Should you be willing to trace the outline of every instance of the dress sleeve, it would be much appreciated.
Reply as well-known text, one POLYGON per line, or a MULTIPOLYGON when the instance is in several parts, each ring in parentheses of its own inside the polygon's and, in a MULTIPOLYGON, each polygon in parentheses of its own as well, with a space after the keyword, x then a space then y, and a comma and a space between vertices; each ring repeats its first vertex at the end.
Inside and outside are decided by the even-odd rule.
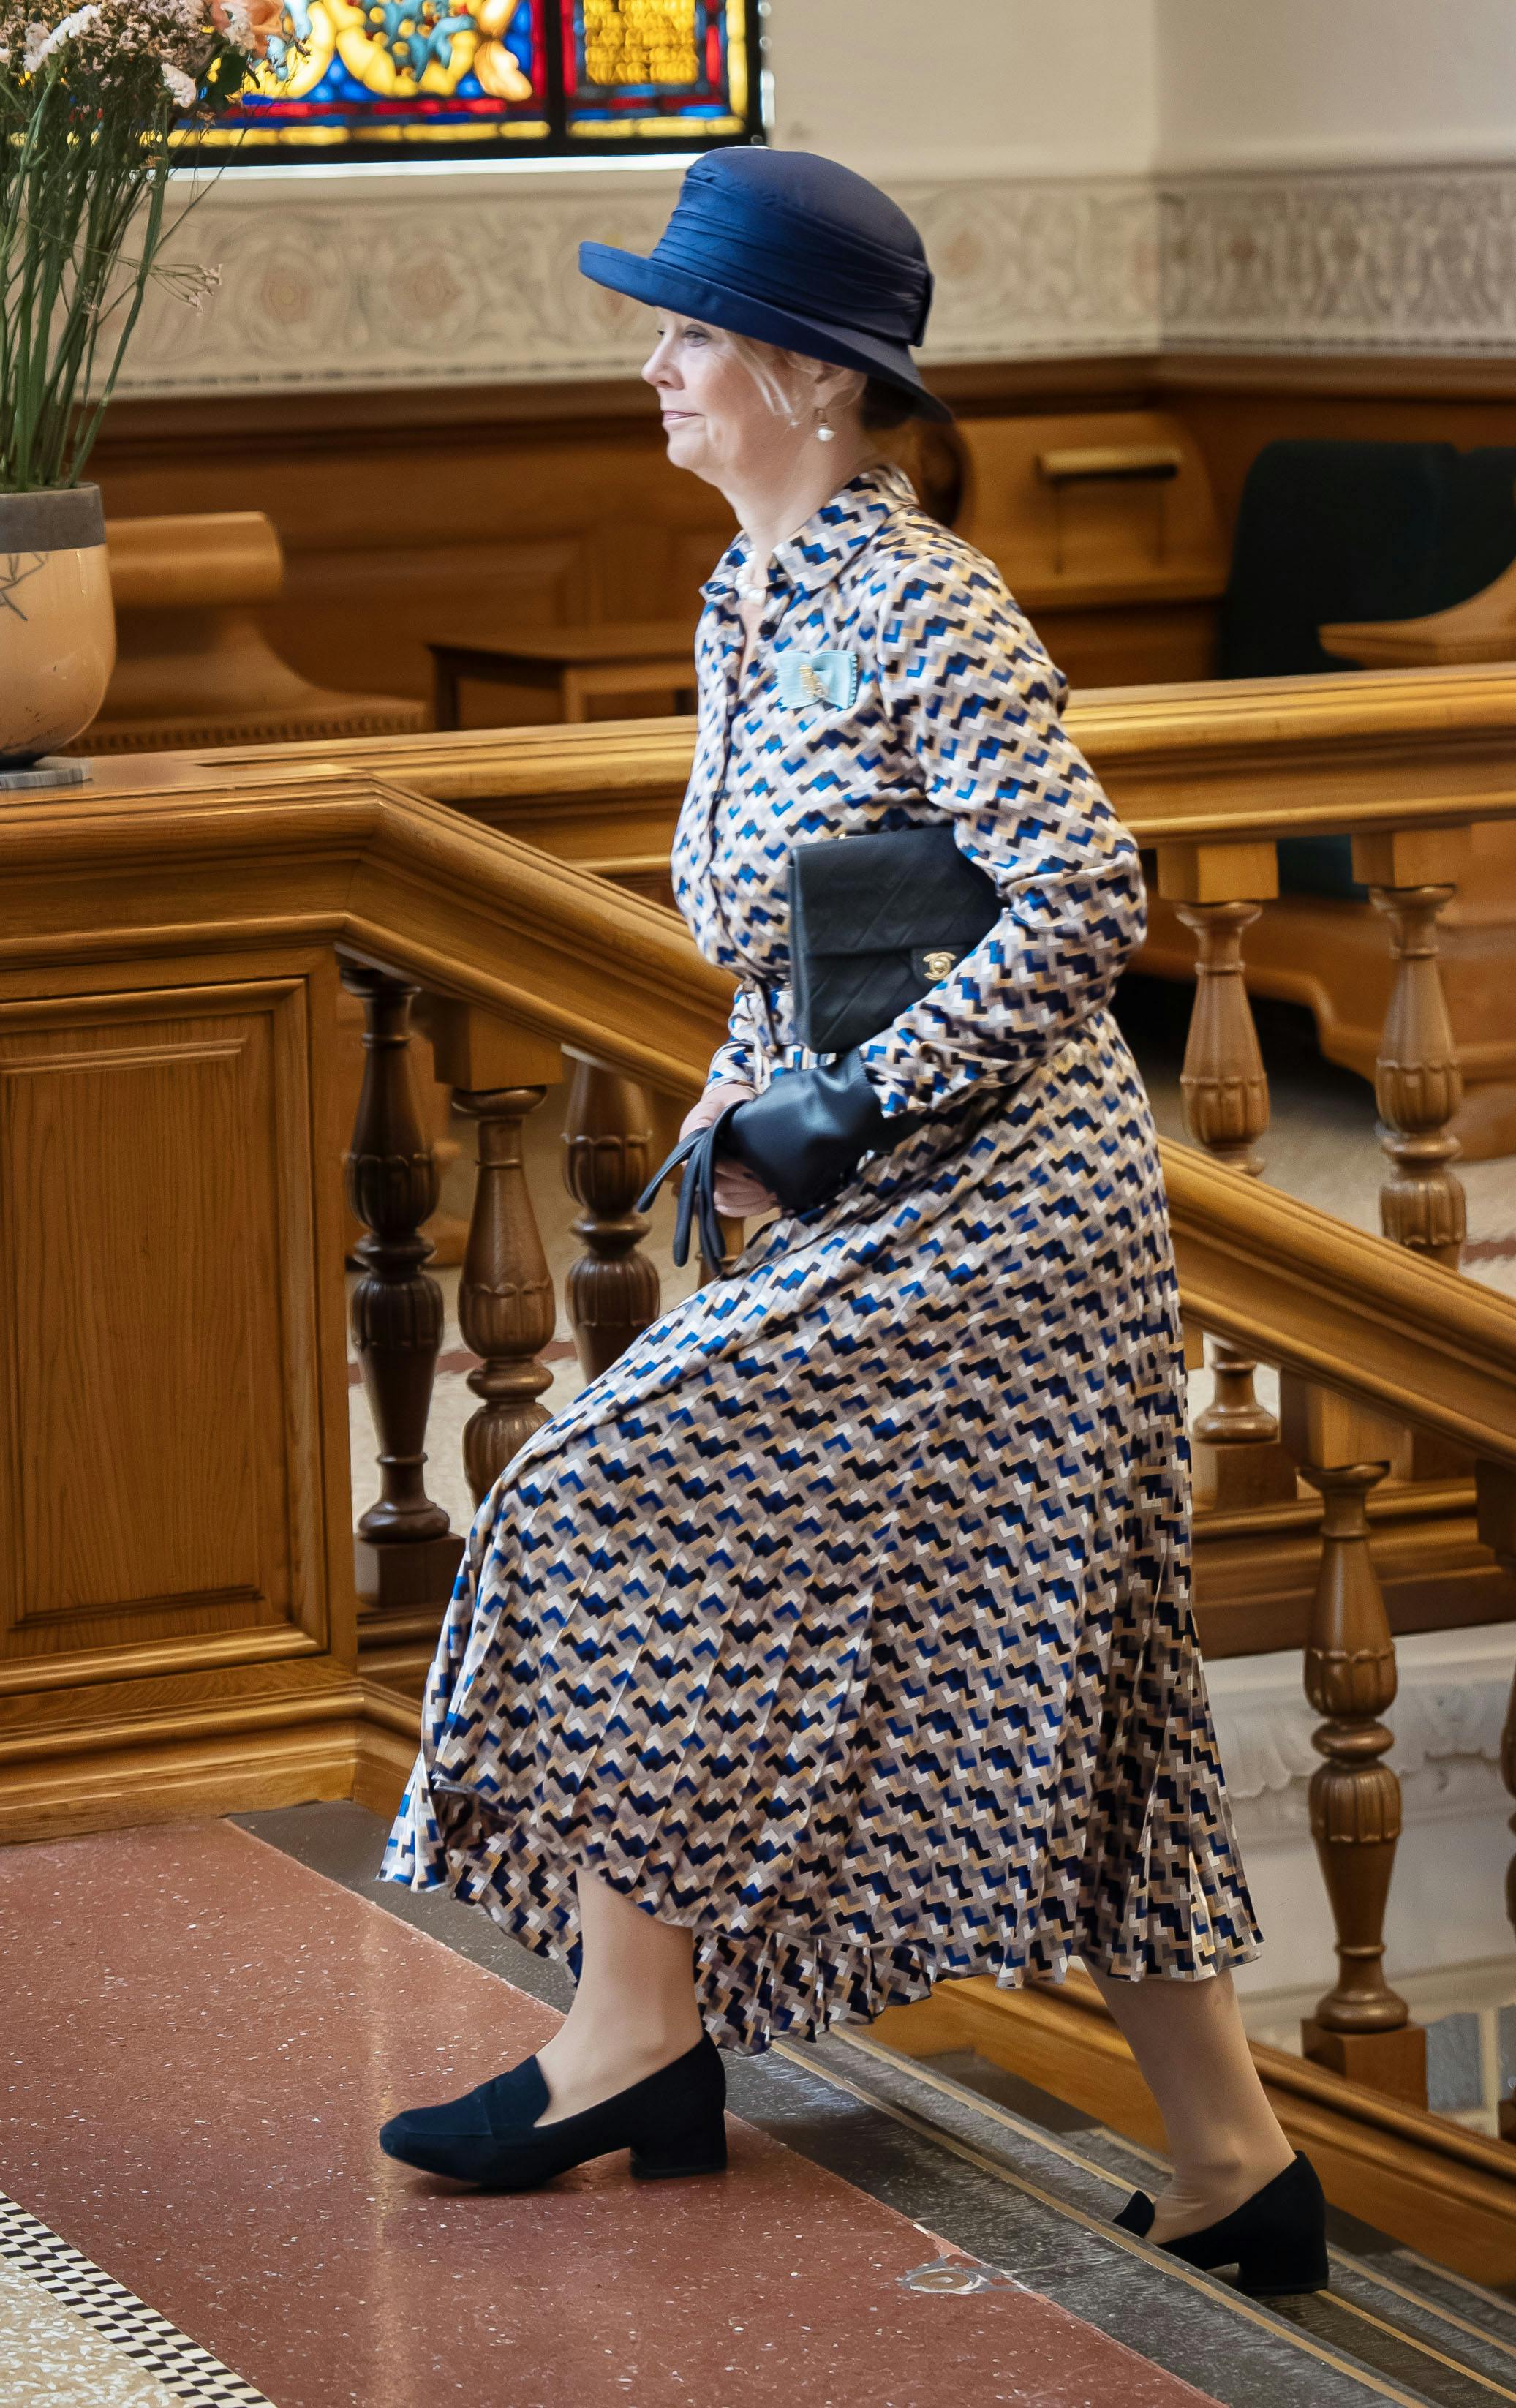
POLYGON ((1145 899, 1136 843, 1111 812, 1094 775, 1060 722, 1067 688, 991 565, 945 553, 903 572, 881 606, 877 655, 882 703, 934 808, 951 818, 959 848, 994 879, 1004 909, 994 926, 947 978, 859 1049, 886 1115, 933 1109, 982 1082, 1014 1085, 1108 998, 1122 968, 1144 931, 1145 899))
POLYGON ((728 1024, 728 1037, 712 1056, 706 1079, 707 1088, 721 1081, 737 1082, 757 1090, 764 1084, 759 1066, 759 1029, 753 991, 745 985, 737 987, 728 1024))

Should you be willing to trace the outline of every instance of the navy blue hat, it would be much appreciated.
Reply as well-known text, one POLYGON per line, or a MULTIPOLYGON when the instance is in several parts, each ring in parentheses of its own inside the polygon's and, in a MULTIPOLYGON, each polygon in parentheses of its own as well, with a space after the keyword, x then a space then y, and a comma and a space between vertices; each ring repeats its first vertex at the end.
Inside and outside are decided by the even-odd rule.
POLYGON ((647 303, 886 380, 922 416, 946 421, 952 413, 923 386, 908 347, 923 340, 934 284, 920 236, 908 217, 865 179, 822 156, 754 147, 723 148, 703 155, 686 171, 670 222, 649 257, 588 240, 579 244, 579 268, 590 279, 647 303))

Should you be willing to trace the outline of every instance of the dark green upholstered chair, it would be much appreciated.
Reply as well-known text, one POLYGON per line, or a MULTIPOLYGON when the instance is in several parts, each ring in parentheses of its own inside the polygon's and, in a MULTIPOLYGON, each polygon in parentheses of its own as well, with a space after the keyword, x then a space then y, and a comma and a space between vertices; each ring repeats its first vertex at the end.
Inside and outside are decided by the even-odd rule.
MULTIPOLYGON (((1316 632, 1323 624, 1347 620, 1400 620, 1440 610, 1481 592, 1516 559, 1516 450, 1492 447, 1465 452, 1440 442, 1287 441, 1267 445, 1253 463, 1244 488, 1221 626, 1218 674, 1231 678, 1289 675, 1353 667, 1323 651, 1316 632)), ((1279 848, 1283 890, 1355 896, 1348 838, 1286 840, 1279 848)))

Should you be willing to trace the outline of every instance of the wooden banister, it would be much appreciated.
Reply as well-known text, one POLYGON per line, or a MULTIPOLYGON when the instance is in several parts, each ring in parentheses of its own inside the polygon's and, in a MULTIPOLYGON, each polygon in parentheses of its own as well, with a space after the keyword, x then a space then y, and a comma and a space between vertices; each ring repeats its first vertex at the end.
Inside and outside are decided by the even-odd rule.
POLYGON ((1516 1302, 1466 1282, 1438 1264, 1212 1163, 1192 1149, 1163 1143, 1162 1152, 1185 1311, 1194 1321, 1285 1370, 1350 1397, 1394 1420, 1427 1428, 1493 1463, 1516 1463, 1516 1302))
MULTIPOLYGON (((335 777, 187 794, 174 786, 8 805, 4 817, 7 875, 0 879, 0 963, 56 961, 73 976, 91 954, 151 961, 193 939, 201 947, 314 935, 436 993, 459 998, 677 1096, 695 1093, 725 1026, 731 982, 701 957, 674 914, 424 799, 335 777)), ((1516 1302, 1169 1142, 1162 1150, 1187 1312, 1250 1353, 1497 1462, 1516 1462, 1516 1302)))
MULTIPOLYGON (((66 1757, 76 1816, 128 1820, 155 1796, 134 1687, 153 1672, 157 1735, 199 1751, 201 1810, 326 1794, 392 1804, 414 1732, 414 1708, 375 1687, 373 1641, 423 1656, 445 1571, 406 1412, 436 1349, 431 1317, 415 1364, 381 1363, 430 1306, 416 1229, 429 1186, 423 1164, 399 1213, 371 1195, 382 1312, 364 1323, 399 1458, 388 1486, 402 1516, 364 1618, 365 1692, 358 1687, 333 1084, 321 1034, 336 1021, 334 954, 371 973, 376 996, 422 991, 437 1066, 479 1125, 482 1165, 461 1300, 464 1333, 479 1357, 467 1467, 476 1498, 540 1414, 553 1297, 519 1157, 517 1123, 570 1062, 588 1065, 568 1116, 593 1279, 575 1268, 584 1368, 598 1368, 657 1301, 625 1248, 640 1232, 627 1207, 652 1126, 623 1082, 687 1098, 724 1034, 731 989, 671 912, 595 871, 664 863, 690 759, 687 724, 641 723, 101 763, 92 787, 9 800, 0 811, 0 1049, 71 1047, 87 1062, 152 1058, 182 1176, 207 1125, 241 1140, 236 1180, 207 1191, 199 1252, 176 1267, 160 1318, 258 1334, 247 1430, 218 1423, 222 1458, 259 1464, 262 1518, 223 1569, 187 1562, 140 1515, 122 1543, 121 1606, 71 1644, 57 1610, 70 1570, 23 1499, 9 1506, 9 1594, 54 1615, 51 1655, 21 1633, 0 1669, 11 1719, 0 1735, 0 1801, 18 1837, 44 1831, 66 1757), (389 1749, 368 1792, 338 1752, 368 1696, 380 1698, 360 1747, 389 1749), (280 1770, 238 1788, 266 1724, 280 1770)), ((1359 1232, 1188 1146, 1163 1146, 1184 1313, 1236 1364, 1272 1363, 1311 1401, 1285 1434, 1327 1506, 1307 1674, 1322 1719, 1314 1811, 1343 1970, 1317 2011, 1314 2052, 1361 2080, 1416 2095, 1420 2038, 1378 1970, 1394 1831, 1393 1643, 1362 1510, 1394 1440, 1363 1437, 1365 1417, 1413 1427, 1479 1461, 1488 1543, 1516 1563, 1516 1301, 1465 1282, 1430 1254, 1359 1232)), ((1265 1104, 1222 937, 1270 887, 1247 865, 1284 836, 1345 829, 1380 846, 1360 857, 1406 922, 1407 1001, 1385 1046, 1387 1098, 1401 1155, 1441 1140, 1449 1084, 1423 939, 1409 924, 1459 829, 1516 812, 1516 673, 1456 671, 1082 697, 1070 720, 1139 840, 1167 851, 1217 988, 1189 1061, 1194 1132, 1247 1158, 1265 1104)), ((124 1170, 105 1210, 68 1229, 99 1282, 119 1257, 122 1212, 145 1262, 160 1234, 151 1151, 121 1108, 110 1139, 124 1170)), ((159 1453, 189 1494, 199 1468, 193 1347, 165 1345, 159 1453)), ((78 1379, 41 1357, 12 1378, 18 1429, 67 1433, 78 1379)), ((63 1276, 42 1209, 20 1236, 16 1276, 49 1297, 63 1276)), ((392 1099, 365 1114, 375 1156, 419 1152, 392 1099)), ((93 1127, 68 1097, 56 1104, 78 1162, 92 1160, 93 1127)), ((93 1413, 107 1425, 130 1383, 107 1365, 93 1413)))
MULTIPOLYGON (((1144 846, 1174 841, 1379 832, 1516 818, 1516 665, 1087 690, 1071 697, 1065 724, 1095 767, 1123 819, 1144 846)), ((315 765, 390 784, 478 813, 568 858, 666 849, 693 758, 694 728, 687 718, 293 745, 184 756, 213 773, 237 764, 248 776, 315 765)))
POLYGON ((555 1321, 552 1281, 523 1168, 523 1124, 565 1073, 559 1048, 465 1005, 436 997, 428 999, 433 1054, 438 1079, 452 1090, 455 1108, 477 1125, 475 1200, 457 1292, 460 1335, 479 1359, 467 1383, 480 1402, 463 1433, 463 1464, 476 1508, 519 1447, 550 1417, 539 1399, 552 1379, 540 1355, 552 1338, 555 1321))
POLYGON ((0 896, 0 965, 160 957, 185 941, 229 952, 258 940, 287 941, 296 933, 409 978, 425 992, 467 1001, 555 1042, 578 1044, 594 1057, 677 1095, 694 1091, 726 1028, 732 981, 700 957, 674 914, 426 799, 317 768, 292 780, 265 760, 260 778, 203 774, 145 755, 67 810, 21 797, 5 804, 0 896))
POLYGON ((1390 924, 1397 975, 1383 1031, 1375 1083, 1383 1142, 1393 1170, 1380 1196, 1384 1234, 1456 1268, 1466 1232, 1466 1198, 1452 1165, 1461 1150, 1449 1128, 1462 1096, 1462 1077, 1440 976, 1437 919, 1456 892, 1452 880, 1466 868, 1472 833, 1466 826, 1353 839, 1354 873, 1369 885, 1374 904, 1390 924))
POLYGON ((365 1066, 352 1140, 345 1159, 349 1203, 365 1232, 356 1248, 361 1273, 350 1302, 353 1340, 379 1447, 380 1495, 359 1519, 356 1535, 356 1584, 364 1626, 393 1632, 397 1618, 408 1628, 417 1611, 446 1603, 464 1543, 424 1487, 425 1439, 444 1315, 441 1290, 426 1268, 434 1250, 421 1229, 438 1201, 436 1162, 417 1110, 411 1061, 413 985, 380 969, 349 962, 342 968, 343 982, 364 1001, 365 1066))
POLYGON ((1401 1820, 1401 1785, 1387 1758, 1394 1742, 1383 1720, 1396 1695, 1395 1648, 1369 1542, 1367 1499, 1391 1467, 1398 1434, 1394 1426, 1331 1393, 1285 1377, 1282 1391, 1285 1435, 1306 1481, 1323 1496, 1323 1514, 1318 1580, 1305 1661, 1305 1693, 1322 1720, 1312 1742, 1323 1758, 1310 1784, 1311 1828, 1336 1928, 1339 1977, 1301 2028, 1304 2054, 1355 2080, 1425 2106, 1425 2035, 1384 1977, 1384 1919, 1401 1820))
MULTIPOLYGON (((1269 1116, 1268 1088, 1243 972, 1242 938, 1279 886, 1275 846, 1266 843, 1166 843, 1157 853, 1159 891, 1175 902, 1180 918, 1196 939, 1196 985, 1180 1082, 1186 1129, 1212 1158, 1255 1179, 1264 1171, 1256 1142, 1266 1133, 1269 1116)), ((1295 1467, 1280 1442, 1279 1424, 1254 1394, 1255 1361, 1223 1339, 1212 1337, 1209 1355, 1216 1384, 1213 1399, 1192 1425, 1196 1506, 1218 1511, 1287 1500, 1296 1493, 1295 1467)))
POLYGON ((635 1205, 656 1162, 651 1111, 645 1091, 636 1083, 585 1057, 577 1064, 564 1136, 565 1185, 580 1210, 571 1226, 585 1249, 569 1268, 565 1297, 581 1369, 587 1380, 597 1376, 658 1316, 661 1284, 657 1267, 639 1246, 651 1225, 635 1205))

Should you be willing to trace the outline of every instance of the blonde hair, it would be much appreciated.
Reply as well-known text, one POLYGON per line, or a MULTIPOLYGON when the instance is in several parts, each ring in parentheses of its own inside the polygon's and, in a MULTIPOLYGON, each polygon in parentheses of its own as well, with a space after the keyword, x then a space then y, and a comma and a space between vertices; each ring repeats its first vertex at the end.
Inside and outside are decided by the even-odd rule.
POLYGON ((719 330, 724 344, 748 370, 761 396, 773 413, 783 415, 794 424, 804 393, 793 390, 793 380, 802 376, 805 354, 732 331, 719 330))
MULTIPOLYGON (((785 349, 725 330, 716 330, 751 374, 763 398, 776 414, 782 413, 794 424, 796 418, 794 397, 785 390, 780 371, 794 371, 814 355, 785 349)), ((885 379, 847 369, 853 389, 844 391, 830 407, 858 409, 861 426, 866 434, 894 431, 913 415, 910 400, 885 379)))
MULTIPOLYGON (((746 367, 765 403, 775 415, 781 415, 794 425, 808 398, 804 379, 806 368, 814 355, 775 345, 729 329, 711 326, 706 321, 698 321, 746 367)), ((867 380, 859 371, 843 371, 856 380, 856 391, 843 395, 836 407, 847 408, 861 399, 867 380)))
MULTIPOLYGON (((776 345, 690 317, 688 322, 700 324, 746 367, 765 403, 775 415, 783 415, 792 425, 798 423, 799 407, 808 398, 803 388, 795 392, 794 384, 815 361, 815 355, 776 345)), ((885 379, 856 370, 843 370, 851 382, 833 406, 846 409, 856 406, 864 431, 880 433, 898 428, 913 415, 910 399, 885 379)))

